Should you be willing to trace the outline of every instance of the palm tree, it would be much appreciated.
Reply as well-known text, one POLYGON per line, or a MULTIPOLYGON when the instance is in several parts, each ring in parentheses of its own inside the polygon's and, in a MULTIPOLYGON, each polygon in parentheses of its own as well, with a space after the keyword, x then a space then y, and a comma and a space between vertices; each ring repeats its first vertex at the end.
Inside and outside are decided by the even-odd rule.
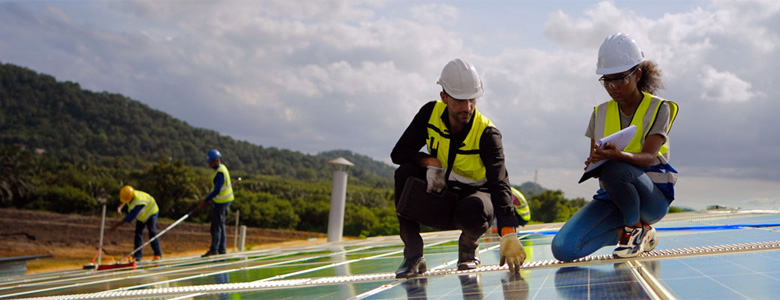
POLYGON ((0 155, 3 159, 0 162, 0 206, 4 207, 8 207, 14 204, 19 204, 34 192, 33 178, 37 169, 37 159, 36 155, 22 147, 9 145, 0 146, 0 155))

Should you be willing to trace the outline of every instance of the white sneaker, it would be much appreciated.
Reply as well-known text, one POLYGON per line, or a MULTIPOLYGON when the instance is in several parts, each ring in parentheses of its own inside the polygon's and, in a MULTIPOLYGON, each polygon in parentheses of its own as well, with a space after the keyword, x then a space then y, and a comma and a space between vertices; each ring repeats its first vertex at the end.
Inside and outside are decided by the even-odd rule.
POLYGON ((646 224, 642 226, 645 227, 647 237, 646 242, 644 245, 644 251, 647 252, 651 251, 656 247, 658 243, 658 239, 656 235, 656 229, 649 225, 646 224))
POLYGON ((646 244, 648 239, 647 231, 644 226, 635 228, 629 227, 624 227, 625 232, 624 236, 620 239, 618 246, 613 252, 614 256, 622 258, 628 258, 637 256, 643 252, 644 252, 644 245, 646 244))

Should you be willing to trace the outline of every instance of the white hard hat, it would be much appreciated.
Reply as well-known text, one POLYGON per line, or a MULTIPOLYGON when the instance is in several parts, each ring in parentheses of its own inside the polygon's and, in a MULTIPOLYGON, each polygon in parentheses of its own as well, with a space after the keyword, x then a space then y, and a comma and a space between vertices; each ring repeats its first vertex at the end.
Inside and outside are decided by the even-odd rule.
POLYGON ((456 99, 462 100, 473 99, 483 96, 484 92, 482 82, 474 66, 471 64, 460 59, 454 59, 446 64, 442 71, 440 78, 437 82, 444 90, 447 94, 456 99))
POLYGON ((629 35, 622 33, 615 33, 604 40, 599 50, 596 74, 602 75, 607 74, 614 74, 624 72, 644 61, 644 54, 633 39, 629 35))

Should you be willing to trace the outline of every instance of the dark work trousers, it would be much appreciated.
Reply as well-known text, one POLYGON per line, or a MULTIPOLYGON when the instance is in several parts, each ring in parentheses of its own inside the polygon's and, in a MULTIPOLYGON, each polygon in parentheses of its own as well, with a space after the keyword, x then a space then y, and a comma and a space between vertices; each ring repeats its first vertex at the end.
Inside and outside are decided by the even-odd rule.
MULTIPOLYGON (((134 242, 134 249, 136 249, 142 245, 143 245, 143 233, 145 226, 148 230, 148 235, 150 239, 157 235, 157 230, 156 223, 158 214, 153 214, 146 222, 142 222, 136 219, 136 224, 134 242)), ((160 248, 159 238, 151 242, 151 246, 155 255, 162 256, 161 247, 160 248)), ((141 249, 135 253, 136 262, 142 260, 142 249, 141 249)))
MULTIPOLYGON (((475 253, 477 249, 480 236, 487 231, 494 217, 494 211, 490 194, 479 191, 463 195, 456 190, 452 191, 459 194, 460 199, 456 208, 451 228, 437 228, 441 229, 449 229, 456 228, 462 231, 459 240, 459 262, 476 258, 475 253)), ((399 216, 400 236, 404 244, 404 257, 409 259, 423 256, 423 242, 420 232, 420 225, 417 221, 405 218, 399 216)), ((395 202, 397 206, 406 181, 410 177, 416 177, 426 181, 426 168, 421 168, 411 162, 399 166, 395 173, 395 202)), ((438 211, 431 211, 430 214, 436 214, 438 211)))
POLYGON ((212 210, 212 221, 210 229, 212 240, 211 246, 209 251, 213 253, 222 254, 226 254, 226 227, 225 229, 226 216, 229 210, 229 207, 232 202, 222 204, 214 203, 214 206, 212 210))

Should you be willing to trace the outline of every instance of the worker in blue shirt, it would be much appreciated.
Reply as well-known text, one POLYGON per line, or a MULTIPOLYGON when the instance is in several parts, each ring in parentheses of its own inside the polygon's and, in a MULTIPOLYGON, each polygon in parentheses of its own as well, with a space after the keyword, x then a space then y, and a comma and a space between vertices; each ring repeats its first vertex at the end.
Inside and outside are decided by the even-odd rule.
MULTIPOLYGON (((120 190, 120 200, 122 203, 118 211, 121 216, 121 207, 127 204, 129 213, 122 219, 115 222, 109 229, 109 235, 121 225, 125 223, 130 223, 136 219, 136 225, 134 243, 134 249, 140 247, 143 243, 143 233, 145 226, 148 230, 150 239, 154 238, 157 234, 157 230, 156 223, 159 212, 159 208, 154 198, 147 193, 135 189, 131 186, 127 185, 120 190)), ((154 254, 153 261, 161 259, 162 254, 159 240, 153 240, 151 244, 154 254)), ((142 249, 136 252, 134 257, 136 261, 140 261, 142 257, 142 249)))
POLYGON ((216 171, 212 177, 213 187, 212 191, 199 205, 198 210, 210 202, 213 203, 211 228, 210 229, 212 240, 210 248, 202 257, 206 257, 214 255, 226 253, 226 231, 225 226, 226 216, 230 205, 234 199, 232 187, 229 172, 226 166, 221 163, 221 154, 217 149, 212 149, 207 154, 207 161, 210 167, 216 171))

